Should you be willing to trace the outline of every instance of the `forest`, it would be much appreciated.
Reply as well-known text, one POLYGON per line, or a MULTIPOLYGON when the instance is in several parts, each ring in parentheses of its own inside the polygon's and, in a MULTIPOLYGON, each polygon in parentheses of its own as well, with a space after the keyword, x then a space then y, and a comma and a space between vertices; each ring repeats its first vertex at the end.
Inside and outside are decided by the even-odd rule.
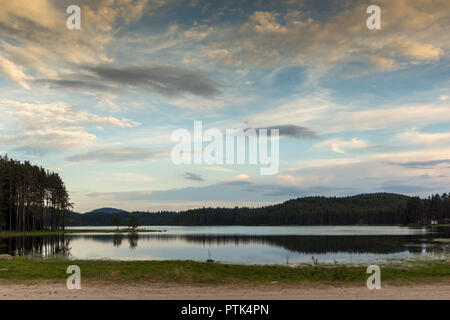
POLYGON ((69 195, 62 180, 58 174, 32 164, 28 161, 22 162, 10 158, 6 155, 0 158, 0 231, 4 230, 11 231, 33 231, 46 229, 55 230, 63 230, 65 226, 65 222, 72 204, 70 203, 69 195))
POLYGON ((128 225, 132 220, 134 225, 194 225, 198 226, 215 225, 346 225, 365 224, 369 225, 410 224, 450 223, 450 195, 445 193, 441 195, 436 194, 424 199, 397 194, 385 193, 376 193, 342 197, 326 197, 320 196, 292 199, 279 204, 253 208, 245 207, 223 208, 201 208, 178 212, 161 211, 157 212, 133 212, 119 211, 114 213, 102 212, 98 210, 83 214, 71 212, 72 205, 64 183, 58 174, 32 164, 28 161, 22 162, 4 156, 0 158, 0 230, 12 231, 63 230, 66 226, 97 226, 128 225))
POLYGON ((306 197, 289 200, 279 204, 256 208, 241 207, 229 208, 202 208, 178 212, 161 211, 157 212, 128 212, 110 213, 98 211, 83 214, 71 213, 69 221, 70 225, 113 226, 119 221, 126 226, 131 216, 136 217, 140 225, 194 225, 198 226, 215 225, 353 225, 357 224, 378 225, 399 224, 403 225, 412 224, 430 224, 432 220, 441 223, 448 223, 450 219, 450 196, 446 194, 431 196, 425 199, 403 195, 386 193, 374 193, 343 197, 306 197))

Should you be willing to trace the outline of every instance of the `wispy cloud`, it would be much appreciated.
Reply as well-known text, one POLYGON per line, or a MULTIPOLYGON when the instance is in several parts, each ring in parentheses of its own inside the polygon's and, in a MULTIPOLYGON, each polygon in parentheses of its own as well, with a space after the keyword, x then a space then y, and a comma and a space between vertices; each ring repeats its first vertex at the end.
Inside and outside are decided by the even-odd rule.
POLYGON ((208 78, 200 72, 167 65, 161 66, 117 66, 105 65, 101 66, 85 66, 81 68, 91 73, 89 74, 74 74, 63 76, 66 78, 58 79, 37 79, 33 82, 55 88, 83 89, 106 90, 141 89, 158 93, 165 96, 176 96, 186 94, 191 94, 207 98, 213 98, 221 93, 218 84, 213 80, 208 78))
POLYGON ((141 125, 139 123, 125 118, 121 119, 109 116, 102 116, 88 112, 77 107, 63 102, 59 102, 44 104, 40 104, 26 103, 4 99, 0 99, 0 108, 5 116, 10 116, 10 122, 8 127, 0 136, 0 142, 8 145, 12 145, 14 150, 20 150, 30 153, 43 154, 54 151, 64 151, 70 149, 81 147, 86 147, 92 145, 96 137, 93 133, 89 132, 89 128, 107 127, 130 128, 141 125))
POLYGON ((305 188, 272 184, 257 184, 247 181, 232 181, 198 187, 189 187, 178 189, 151 191, 111 192, 99 192, 89 193, 88 197, 92 198, 107 199, 115 199, 121 201, 173 201, 177 202, 190 201, 252 201, 261 202, 282 200, 306 195, 321 194, 332 191, 330 188, 323 186, 314 186, 309 188, 305 188))
POLYGON ((17 83, 21 86, 26 89, 30 89, 30 87, 26 81, 32 79, 32 77, 25 75, 25 74, 22 67, 18 66, 11 61, 7 59, 0 54, 0 70, 12 80, 17 83))
POLYGON ((450 132, 429 133, 417 131, 414 127, 414 129, 409 130, 395 135, 394 139, 399 141, 405 143, 413 145, 419 144, 430 145, 440 145, 438 144, 446 145, 450 144, 450 132))
POLYGON ((448 165, 448 168, 450 168, 450 159, 440 159, 438 160, 418 161, 411 161, 398 163, 394 162, 390 162, 392 163, 390 164, 397 165, 409 168, 429 168, 434 167, 440 165, 448 165))
MULTIPOLYGON (((305 127, 294 125, 274 125, 262 129, 267 129, 269 133, 271 129, 278 129, 279 131, 279 136, 282 136, 289 137, 297 139, 315 139, 319 138, 319 135, 310 129, 305 127)), ((259 133, 259 129, 261 129, 261 128, 257 128, 257 133, 259 133)))
POLYGON ((146 148, 128 147, 117 147, 115 148, 104 148, 70 156, 66 158, 67 161, 72 162, 81 162, 85 161, 92 162, 116 162, 135 161, 139 161, 151 159, 156 159, 164 157, 168 155, 168 152, 164 151, 154 150, 146 148))
POLYGON ((366 141, 356 138, 351 138, 353 139, 347 141, 337 138, 331 138, 314 145, 314 146, 318 148, 322 148, 324 147, 329 148, 334 152, 342 154, 347 154, 346 150, 359 149, 363 149, 368 147, 369 145, 366 141))

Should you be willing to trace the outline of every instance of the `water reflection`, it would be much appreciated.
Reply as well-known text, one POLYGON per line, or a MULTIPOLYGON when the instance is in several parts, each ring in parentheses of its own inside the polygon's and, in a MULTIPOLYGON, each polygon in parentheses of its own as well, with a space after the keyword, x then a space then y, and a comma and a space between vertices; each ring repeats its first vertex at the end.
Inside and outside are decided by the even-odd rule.
POLYGON ((113 243, 114 247, 120 247, 122 243, 123 238, 123 234, 121 233, 115 233, 113 239, 113 243))
POLYGON ((0 238, 0 253, 5 253, 17 256, 35 255, 45 257, 66 257, 70 255, 70 246, 69 246, 71 239, 63 235, 54 235, 50 236, 31 236, 0 238))
POLYGON ((134 233, 128 233, 128 237, 129 247, 132 251, 133 250, 137 247, 139 238, 139 235, 140 234, 132 232, 134 233))
MULTIPOLYGON (((231 245, 236 247, 254 245, 277 247, 281 247, 288 251, 302 253, 335 253, 342 252, 363 254, 364 253, 372 253, 383 254, 407 251, 414 253, 425 251, 426 252, 435 252, 445 250, 449 245, 434 243, 431 237, 423 236, 325 236, 261 236, 229 235, 160 235, 131 233, 127 235, 130 250, 136 249, 139 240, 148 243, 183 243, 206 247, 229 246, 231 245)), ((70 236, 74 239, 81 238, 98 242, 109 243, 113 243, 114 247, 121 247, 123 235, 119 233, 114 235, 107 234, 91 235, 78 235, 70 236)))
POLYGON ((68 257, 86 259, 108 258, 113 259, 175 259, 206 260, 210 251, 214 259, 225 262, 240 263, 283 263, 282 261, 298 262, 311 261, 311 256, 319 257, 320 260, 355 261, 362 260, 367 261, 382 258, 404 258, 422 256, 448 256, 450 250, 448 241, 435 242, 435 238, 450 239, 450 228, 438 229, 428 229, 424 232, 402 232, 398 235, 394 235, 390 232, 383 236, 379 228, 373 234, 365 235, 358 234, 358 229, 354 228, 357 235, 295 235, 289 232, 285 235, 280 235, 278 227, 276 234, 269 234, 266 229, 262 234, 207 234, 208 228, 200 229, 197 234, 179 232, 179 226, 175 232, 159 233, 152 232, 140 233, 113 233, 69 234, 56 236, 0 238, 0 253, 8 253, 14 255, 39 255, 45 257, 68 257))

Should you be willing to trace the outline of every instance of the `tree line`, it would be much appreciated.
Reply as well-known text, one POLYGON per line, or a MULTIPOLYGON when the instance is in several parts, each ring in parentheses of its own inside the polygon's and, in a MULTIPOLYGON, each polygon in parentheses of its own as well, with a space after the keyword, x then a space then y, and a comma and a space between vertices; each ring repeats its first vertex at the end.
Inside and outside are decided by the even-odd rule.
POLYGON ((426 224, 435 223, 450 223, 450 194, 444 193, 441 195, 437 194, 430 196, 426 199, 422 199, 418 197, 411 197, 408 201, 406 207, 403 209, 405 216, 404 218, 407 223, 426 224))
POLYGON ((30 231, 47 229, 54 230, 64 229, 65 225, 118 225, 118 221, 130 222, 132 226, 141 225, 305 225, 403 224, 411 224, 450 223, 450 194, 445 193, 441 195, 436 194, 424 199, 397 194, 383 193, 363 194, 346 197, 325 197, 321 196, 292 199, 279 204, 255 208, 244 207, 226 208, 201 208, 178 212, 165 211, 153 212, 134 212, 108 213, 96 212, 81 214, 70 212, 72 205, 63 181, 59 175, 27 161, 22 162, 10 158, 6 155, 0 158, 0 230, 19 231, 30 231))
POLYGON ((6 155, 0 158, 0 230, 19 231, 31 231, 47 229, 54 230, 60 230, 65 228, 65 220, 72 205, 69 200, 69 195, 61 178, 57 173, 49 171, 41 167, 34 165, 27 161, 22 162, 10 158, 6 155))
POLYGON ((397 194, 383 193, 375 193, 373 194, 364 194, 346 197, 306 197, 289 200, 279 204, 256 208, 243 207, 227 208, 202 208, 178 212, 163 211, 155 212, 136 212, 108 213, 96 212, 81 214, 71 213, 70 220, 70 225, 116 225, 119 220, 126 222, 134 215, 140 225, 194 225, 198 226, 215 225, 346 225, 365 224, 369 225, 396 224, 427 224, 433 221, 442 223, 450 220, 450 196, 446 194, 441 195, 434 195, 426 199, 397 194))

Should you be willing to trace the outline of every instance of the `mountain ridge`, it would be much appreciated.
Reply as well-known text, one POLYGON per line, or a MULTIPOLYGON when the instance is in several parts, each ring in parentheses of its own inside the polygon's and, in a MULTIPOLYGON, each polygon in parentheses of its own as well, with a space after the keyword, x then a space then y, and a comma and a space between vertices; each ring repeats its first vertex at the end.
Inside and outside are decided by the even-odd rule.
POLYGON ((125 213, 129 213, 130 212, 122 209, 121 209, 110 207, 103 207, 101 208, 95 209, 88 212, 86 212, 83 214, 98 213, 115 214, 125 213))

